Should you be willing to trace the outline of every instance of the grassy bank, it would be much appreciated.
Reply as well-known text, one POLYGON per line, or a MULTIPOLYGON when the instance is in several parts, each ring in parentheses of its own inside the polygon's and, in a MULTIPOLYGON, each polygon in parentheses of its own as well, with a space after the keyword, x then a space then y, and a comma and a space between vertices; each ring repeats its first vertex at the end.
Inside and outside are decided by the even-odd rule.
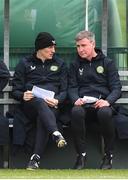
POLYGON ((0 179, 128 179, 128 170, 87 170, 89 169, 81 170, 45 170, 45 169, 33 171, 24 170, 16 169, 9 169, 11 170, 3 169, 5 170, 0 170, 0 179))

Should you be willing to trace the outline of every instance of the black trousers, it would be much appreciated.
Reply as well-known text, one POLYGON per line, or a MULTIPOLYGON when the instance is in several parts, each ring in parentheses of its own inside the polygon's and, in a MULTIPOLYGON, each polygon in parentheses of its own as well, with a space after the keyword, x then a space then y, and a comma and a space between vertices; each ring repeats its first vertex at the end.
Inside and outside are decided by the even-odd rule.
POLYGON ((33 122, 30 123, 35 123, 36 125, 36 135, 35 139, 34 154, 37 154, 41 156, 45 148, 49 138, 49 135, 53 133, 53 132, 58 130, 57 123, 57 117, 59 113, 59 110, 54 108, 50 108, 44 100, 39 98, 33 98, 32 100, 24 102, 23 105, 23 110, 26 116, 33 122))
POLYGON ((113 149, 113 145, 115 136, 115 129, 114 122, 112 117, 114 112, 113 111, 111 108, 112 107, 105 107, 98 109, 92 108, 94 107, 78 106, 74 106, 72 109, 72 115, 71 126, 73 133, 74 140, 76 151, 79 154, 86 152, 86 136, 85 138, 86 132, 86 127, 90 121, 95 121, 98 123, 99 127, 99 128, 104 139, 105 147, 104 149, 105 153, 112 153, 113 149))

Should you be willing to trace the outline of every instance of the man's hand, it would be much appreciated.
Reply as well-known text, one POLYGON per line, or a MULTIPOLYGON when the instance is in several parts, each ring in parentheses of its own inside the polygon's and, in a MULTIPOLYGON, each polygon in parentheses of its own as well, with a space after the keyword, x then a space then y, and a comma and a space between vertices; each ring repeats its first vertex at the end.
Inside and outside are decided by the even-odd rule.
POLYGON ((99 108, 107 106, 110 106, 109 102, 105 100, 101 99, 97 100, 97 101, 94 105, 95 108, 99 108))
POLYGON ((80 98, 75 101, 74 105, 79 106, 81 106, 86 103, 85 102, 82 98, 80 98))
POLYGON ((50 99, 46 98, 48 99, 44 99, 47 104, 51 107, 57 107, 58 103, 59 103, 58 100, 53 98, 54 99, 50 99))
POLYGON ((33 96, 32 91, 26 91, 25 93, 24 91, 23 99, 24 101, 28 101, 32 99, 33 97, 34 99, 34 94, 33 96))

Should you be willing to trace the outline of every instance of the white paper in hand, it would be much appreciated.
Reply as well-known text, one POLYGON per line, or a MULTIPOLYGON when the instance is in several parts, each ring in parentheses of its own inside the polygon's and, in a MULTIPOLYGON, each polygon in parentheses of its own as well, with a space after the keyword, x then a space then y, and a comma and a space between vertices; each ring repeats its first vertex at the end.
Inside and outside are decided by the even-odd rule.
POLYGON ((55 92, 43 89, 36 86, 33 86, 32 92, 34 96, 39 98, 46 99, 46 98, 53 99, 55 94, 55 92))
POLYGON ((97 101, 99 99, 94 97, 88 96, 84 96, 83 99, 85 102, 86 103, 93 103, 97 101))

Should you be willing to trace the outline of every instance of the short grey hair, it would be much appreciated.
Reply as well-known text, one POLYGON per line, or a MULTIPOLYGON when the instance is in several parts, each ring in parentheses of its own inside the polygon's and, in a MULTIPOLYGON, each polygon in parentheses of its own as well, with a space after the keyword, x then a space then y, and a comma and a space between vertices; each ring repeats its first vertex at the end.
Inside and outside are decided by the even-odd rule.
POLYGON ((93 32, 82 30, 84 31, 80 31, 77 35, 76 34, 75 41, 77 41, 81 40, 85 38, 91 41, 95 41, 95 34, 93 32))

